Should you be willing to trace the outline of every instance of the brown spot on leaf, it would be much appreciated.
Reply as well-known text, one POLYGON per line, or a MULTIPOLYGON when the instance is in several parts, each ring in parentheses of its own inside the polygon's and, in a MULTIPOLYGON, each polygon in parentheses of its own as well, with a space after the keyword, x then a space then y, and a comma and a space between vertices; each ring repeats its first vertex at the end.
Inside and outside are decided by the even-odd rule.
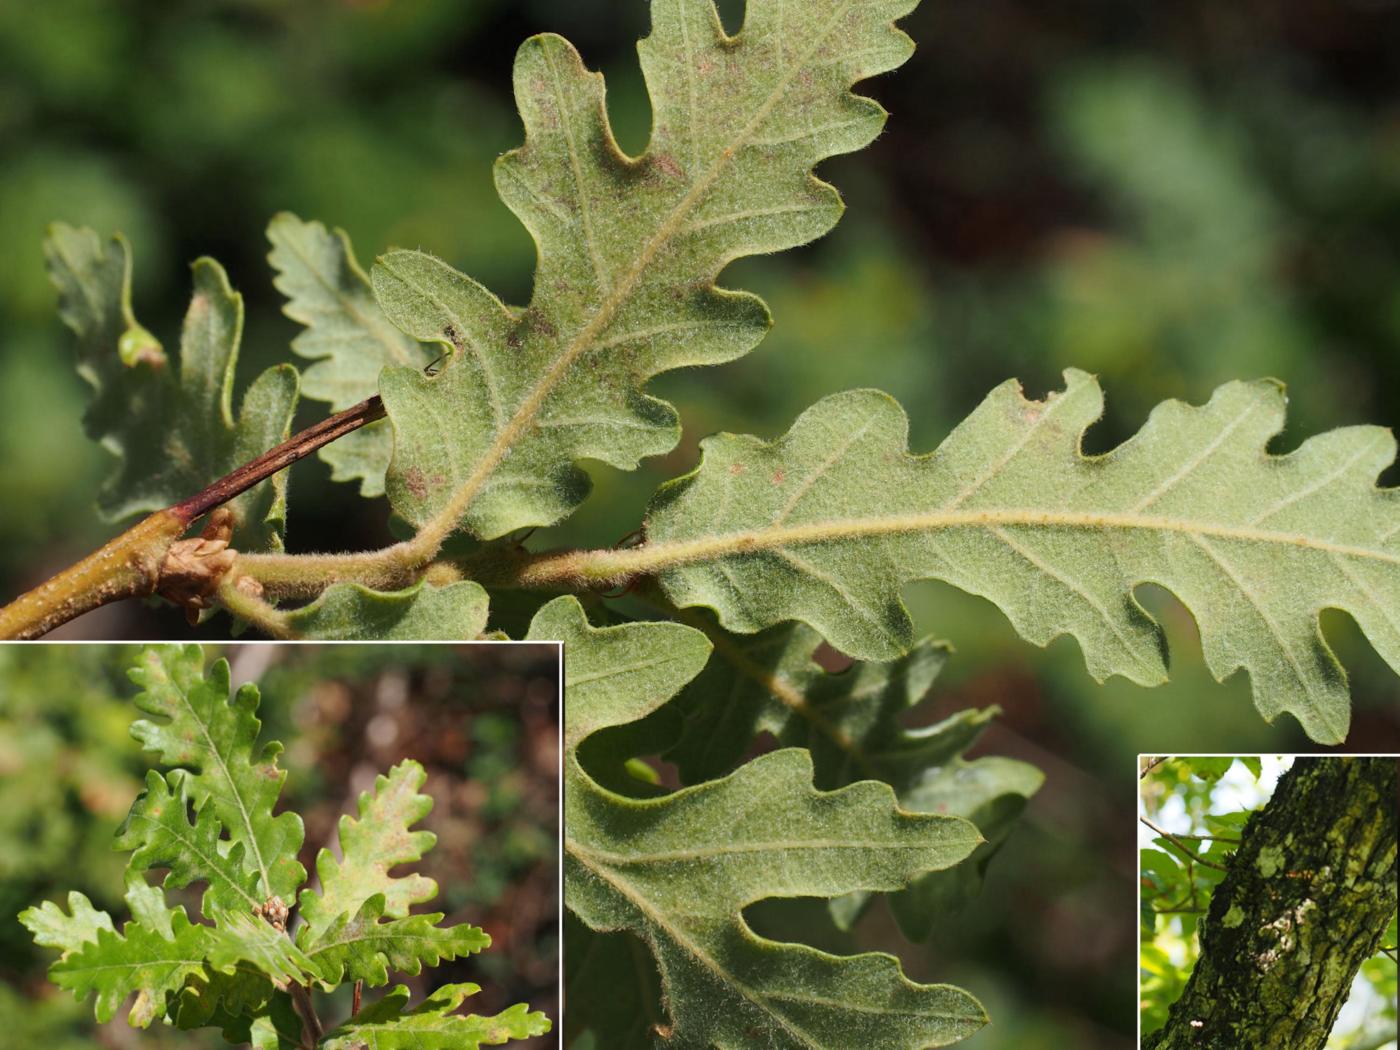
POLYGON ((443 338, 450 342, 459 354, 465 350, 465 341, 454 325, 449 323, 443 329, 443 338))
POLYGON ((772 481, 774 485, 782 485, 785 479, 785 471, 778 469, 772 474, 772 481))
POLYGON ((732 463, 729 468, 729 473, 736 476, 745 473, 745 467, 740 463, 732 463))
POLYGON ((666 176, 679 179, 684 177, 684 171, 676 159, 668 154, 662 153, 652 156, 651 162, 655 170, 666 176))
POLYGON ((404 476, 405 484, 412 495, 419 500, 425 498, 427 494, 427 484, 423 474, 417 467, 408 468, 404 476))

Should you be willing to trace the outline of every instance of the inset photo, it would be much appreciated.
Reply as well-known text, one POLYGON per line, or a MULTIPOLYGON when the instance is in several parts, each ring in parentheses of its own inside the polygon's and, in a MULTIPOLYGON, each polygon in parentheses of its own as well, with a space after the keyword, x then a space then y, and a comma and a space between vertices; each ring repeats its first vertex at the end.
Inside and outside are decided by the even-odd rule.
POLYGON ((1325 755, 1139 756, 1140 1046, 1149 1050, 1286 1047, 1290 1050, 1397 1050, 1397 756, 1325 755))
POLYGON ((560 709, 561 649, 557 644, 254 644, 0 646, 0 1031, 0 1044, 61 1050, 251 1047, 255 1050, 342 1050, 497 1046, 555 1048, 560 1003, 560 709))

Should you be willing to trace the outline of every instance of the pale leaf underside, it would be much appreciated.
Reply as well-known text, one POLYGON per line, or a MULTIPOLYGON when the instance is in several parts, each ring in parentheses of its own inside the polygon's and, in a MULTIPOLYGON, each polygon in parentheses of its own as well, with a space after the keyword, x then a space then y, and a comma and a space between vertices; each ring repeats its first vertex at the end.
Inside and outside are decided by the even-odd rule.
POLYGON ((421 581, 403 590, 391 592, 378 591, 356 583, 342 582, 328 587, 314 602, 286 613, 286 628, 299 637, 348 641, 423 640, 472 640, 486 629, 489 600, 486 590, 474 581, 461 581, 440 586, 421 581))
POLYGON ((835 957, 800 945, 772 942, 753 934, 740 914, 747 905, 769 897, 833 897, 856 889, 897 890, 924 872, 949 867, 969 855, 981 840, 973 826, 959 818, 902 813, 888 785, 865 781, 832 793, 815 790, 810 755, 794 748, 771 753, 745 765, 728 777, 647 801, 624 798, 598 785, 580 765, 575 749, 593 731, 642 719, 680 689, 703 665, 711 648, 702 633, 674 624, 637 624, 591 629, 577 600, 563 597, 540 610, 530 636, 563 639, 570 657, 566 665, 566 900, 572 912, 596 931, 632 930, 648 944, 659 963, 669 1015, 666 1046, 691 1047, 916 1048, 949 1043, 970 1034, 986 1021, 973 997, 950 986, 912 984, 889 955, 835 957))
POLYGON ((387 315, 409 335, 451 349, 454 360, 435 378, 415 368, 386 368, 380 386, 397 440, 387 488, 395 509, 410 522, 462 525, 484 539, 562 518, 585 496, 588 483, 574 461, 591 457, 624 469, 674 446, 679 432, 673 407, 641 392, 647 378, 669 369, 728 361, 748 351, 767 331, 768 313, 758 298, 716 288, 715 276, 733 258, 800 245, 826 232, 840 215, 840 199, 810 171, 824 157, 859 149, 878 133, 885 115, 878 105, 849 91, 854 82, 899 66, 913 48, 894 24, 917 0, 750 0, 742 33, 726 38, 711 0, 657 0, 651 6, 652 34, 638 47, 654 114, 651 142, 639 158, 622 154, 608 124, 601 76, 586 71, 575 49, 561 38, 547 34, 527 40, 516 57, 515 86, 526 142, 496 164, 497 191, 535 238, 539 259, 529 308, 511 309, 475 282, 421 252, 391 252, 372 271, 374 289, 387 315))
POLYGON ((648 546, 618 556, 618 564, 644 572, 653 564, 673 602, 715 608, 727 629, 750 633, 794 618, 810 624, 837 648, 855 657, 891 658, 908 646, 913 631, 898 591, 910 579, 937 578, 994 601, 1025 637, 1041 645, 1066 632, 1078 640, 1095 678, 1118 674, 1149 686, 1166 680, 1165 637, 1133 595, 1138 584, 1155 583, 1174 593, 1197 618, 1207 663, 1218 679, 1244 668, 1251 675, 1256 704, 1267 719, 1290 711, 1316 741, 1340 742, 1350 717, 1345 674, 1320 632, 1319 615, 1329 607, 1349 612, 1391 668, 1400 667, 1400 495, 1374 482, 1395 455, 1395 439, 1381 427, 1350 427, 1322 434, 1282 457, 1266 449, 1283 424, 1284 397, 1274 382, 1228 383, 1203 407, 1165 401, 1136 436, 1102 457, 1081 455, 1082 434, 1102 413, 1102 394, 1091 376, 1070 370, 1066 390, 1039 402, 1026 400, 1014 382, 998 387, 933 454, 912 456, 906 450, 907 420, 898 405, 877 391, 856 391, 825 398, 773 443, 725 434, 706 440, 701 467, 659 492, 648 519, 648 546))
MULTIPOLYGON (((289 299, 283 311, 305 328, 292 342, 294 352, 313 361, 302 374, 303 395, 326 403, 333 412, 345 409, 377 393, 380 370, 389 365, 421 368, 431 360, 427 349, 389 323, 374 298, 369 279, 356 261, 348 236, 341 230, 329 231, 320 222, 305 222, 287 212, 273 218, 267 231, 272 247, 268 260, 277 272, 274 285, 289 299)), ((381 496, 394 442, 389 424, 382 421, 368 425, 320 449, 318 455, 331 466, 333 480, 359 481, 363 497, 381 496)))

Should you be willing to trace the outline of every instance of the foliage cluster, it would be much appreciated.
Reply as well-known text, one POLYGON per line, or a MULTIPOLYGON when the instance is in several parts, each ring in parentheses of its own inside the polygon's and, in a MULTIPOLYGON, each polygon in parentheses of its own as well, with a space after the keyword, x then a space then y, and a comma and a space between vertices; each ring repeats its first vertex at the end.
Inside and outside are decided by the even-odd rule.
POLYGON ((98 1021, 105 1021, 135 992, 130 1022, 143 1028, 158 1018, 185 1030, 214 1025, 231 1042, 274 1048, 379 1046, 488 1046, 549 1031, 549 1021, 521 1004, 493 1017, 458 1014, 456 1008, 479 988, 469 984, 445 985, 412 1011, 402 984, 331 1031, 324 1031, 311 996, 313 986, 328 991, 343 983, 384 986, 390 969, 407 974, 488 948, 491 938, 474 926, 439 927, 442 914, 410 914, 410 909, 437 896, 433 880, 389 869, 421 860, 437 837, 413 828, 433 806, 418 790, 426 776, 418 762, 403 761, 360 797, 358 817, 341 819, 337 854, 323 848, 317 859, 318 886, 302 888, 306 873, 297 860, 304 828, 296 813, 273 814, 285 775, 276 765, 280 744, 259 745, 258 688, 246 685, 230 698, 228 663, 219 660, 206 671, 199 648, 147 650, 130 675, 143 689, 136 704, 148 717, 133 724, 131 733, 172 770, 150 772, 118 835, 117 845, 132 852, 126 871, 126 900, 133 917, 121 930, 80 891, 69 894, 67 912, 49 902, 20 915, 39 944, 62 952, 50 975, 79 996, 96 993, 98 1021), (184 905, 169 906, 165 892, 204 883, 197 911, 205 922, 191 922, 184 905), (151 867, 167 871, 160 887, 150 885, 144 873, 151 867))

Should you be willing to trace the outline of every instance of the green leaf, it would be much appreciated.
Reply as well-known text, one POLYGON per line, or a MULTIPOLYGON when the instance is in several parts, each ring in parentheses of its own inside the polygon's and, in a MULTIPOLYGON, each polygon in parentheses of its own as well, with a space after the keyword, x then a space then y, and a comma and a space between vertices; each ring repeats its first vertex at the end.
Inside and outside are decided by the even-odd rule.
MULTIPOLYGON (((888 664, 860 663, 837 675, 824 671, 815 659, 822 638, 800 623, 787 623, 752 636, 733 636, 713 628, 709 633, 716 655, 673 703, 686 717, 681 742, 664 754, 678 766, 684 783, 697 783, 728 771, 761 731, 772 733, 782 745, 805 747, 812 753, 817 787, 831 789, 863 779, 880 779, 893 786, 902 808, 915 812, 941 813, 971 819, 986 840, 972 860, 944 871, 929 873, 890 898, 905 935, 917 941, 929 938, 936 917, 960 906, 980 889, 986 865, 1043 779, 1041 772, 1024 763, 992 755, 969 763, 962 755, 998 711, 964 710, 934 725, 909 730, 898 720, 924 699, 947 658, 947 646, 925 638, 908 655, 888 664)), ((833 901, 833 914, 842 927, 852 924, 870 898, 859 892, 833 901)))
POLYGON ((529 1012, 524 1004, 518 1004, 492 1017, 454 1014, 464 1000, 480 990, 475 984, 449 984, 439 988, 416 1009, 405 1011, 409 996, 407 986, 397 986, 381 1000, 329 1034, 322 1044, 323 1050, 361 1050, 372 1045, 377 1050, 475 1050, 482 1046, 503 1045, 511 1040, 546 1034, 551 1030, 551 1022, 540 1012, 529 1012))
POLYGON ((1180 760, 1191 773, 1200 779, 1212 782, 1219 780, 1229 769, 1235 760, 1231 757, 1215 757, 1203 756, 1180 760))
MULTIPOLYGON (((267 232, 272 248, 268 259, 277 272, 274 284, 289 300, 283 312, 306 329, 291 342, 294 352, 315 362, 302 373, 302 388, 306 397, 327 403, 332 411, 341 411, 377 393, 380 369, 392 364, 420 369, 432 360, 426 348, 403 334, 388 321, 373 296, 369 280, 357 262, 348 237, 342 230, 329 231, 320 222, 305 222, 288 212, 273 218, 267 232)), ((384 477, 393 449, 392 431, 385 420, 368 425, 320 449, 318 455, 331 466, 334 481, 361 481, 360 494, 366 498, 384 495, 384 477)))
POLYGON ((566 662, 565 851, 566 903, 579 919, 598 932, 629 930, 647 942, 659 962, 670 1020, 666 1027, 675 1046, 912 1048, 953 1043, 986 1023, 982 1009, 970 995, 953 987, 915 985, 905 979, 890 956, 870 954, 839 958, 802 945, 776 943, 756 936, 741 917, 746 906, 771 897, 829 897, 860 889, 896 890, 924 872, 949 866, 968 856, 981 839, 963 819, 903 813, 888 786, 866 781, 828 794, 814 789, 811 756, 795 748, 758 757, 727 777, 652 800, 627 799, 598 785, 581 766, 575 748, 593 731, 646 717, 699 671, 710 645, 702 633, 674 624, 635 624, 592 629, 576 599, 562 597, 540 610, 530 636, 561 639, 569 656, 566 662))
POLYGON ((169 906, 162 888, 149 885, 140 869, 129 865, 125 874, 126 889, 125 898, 135 921, 169 939, 173 938, 173 919, 175 910, 169 906))
POLYGON ((566 754, 571 754, 584 739, 601 729, 636 721, 664 703, 704 667, 712 647, 703 633, 677 623, 627 624, 601 630, 590 628, 579 600, 566 596, 551 601, 533 617, 526 641, 560 641, 567 647, 571 640, 579 645, 579 651, 569 657, 566 681, 567 698, 564 734, 566 754))
POLYGON ((656 965, 648 948, 630 933, 597 933, 567 913, 565 921, 565 1000, 570 1005, 564 1017, 564 1046, 572 1046, 586 1030, 605 1036, 608 1050, 655 1050, 657 1035, 667 1027, 659 1005, 663 996, 656 965))
POLYGON ((294 813, 272 814, 286 774, 275 764, 282 746, 272 742, 255 752, 260 723, 255 715, 260 697, 256 685, 244 685, 230 702, 229 668, 226 660, 215 661, 203 677, 203 656, 198 646, 146 649, 129 675, 144 691, 136 696, 136 706, 151 717, 134 723, 131 734, 165 763, 188 770, 179 781, 201 815, 208 806, 229 835, 229 857, 240 847, 243 869, 254 877, 255 891, 264 903, 275 897, 286 903, 293 901, 306 873, 296 859, 304 834, 301 818, 294 813))
POLYGON ((472 580, 438 586, 421 581, 399 592, 379 592, 354 583, 339 583, 327 588, 314 602, 288 613, 285 621, 298 637, 357 641, 408 640, 471 640, 481 635, 486 627, 489 599, 486 591, 472 580))
POLYGON ((316 863, 320 890, 303 889, 298 912, 305 923, 302 944, 314 944, 338 919, 356 915, 367 900, 377 894, 384 896, 383 914, 395 919, 407 916, 413 904, 428 902, 437 894, 436 882, 419 874, 389 876, 390 868, 418 861, 437 841, 432 832, 408 830, 431 812, 432 799, 418 791, 426 780, 426 772, 419 763, 406 759, 384 776, 377 776, 373 792, 361 792, 358 805, 359 820, 346 815, 340 818, 338 834, 342 857, 339 861, 329 849, 320 850, 316 863))
POLYGON ((239 913, 221 916, 218 929, 211 934, 207 958, 211 968, 229 973, 249 965, 270 979, 279 988, 285 988, 289 982, 304 982, 307 976, 314 972, 314 964, 283 931, 262 918, 249 913, 239 913))
MULTIPOLYGON (((171 1007, 169 1014, 178 1028, 188 1030, 215 1025, 234 1035, 230 1041, 248 1042, 249 1018, 262 1012, 275 1011, 270 1005, 278 995, 270 978, 263 973, 246 967, 240 967, 230 972, 210 971, 189 978, 171 1007)), ((295 1024, 296 1037, 293 1046, 300 1043, 301 1024, 298 1019, 295 1024)))
POLYGON ((938 578, 995 601, 1024 636, 1041 645, 1066 632, 1078 640, 1095 679, 1117 673, 1146 686, 1166 679, 1164 632, 1134 598, 1134 587, 1151 581, 1172 591, 1197 616, 1207 664, 1219 680, 1242 668, 1251 675, 1256 705, 1267 720, 1286 710, 1320 743, 1344 740, 1349 718, 1346 676, 1319 630, 1323 608, 1348 611, 1393 669, 1400 664, 1400 489, 1376 489, 1375 476, 1394 458, 1395 440, 1381 427, 1348 427, 1313 438, 1285 457, 1266 451, 1283 424, 1284 396, 1276 382, 1228 383, 1201 408, 1165 401, 1137 436, 1103 456, 1084 457, 1079 450, 1085 429, 1102 414, 1102 394, 1091 376, 1070 370, 1066 389, 1043 402, 1027 401, 1014 381, 1000 387, 931 455, 916 457, 906 451, 907 420, 898 405, 879 392, 859 391, 828 397, 811 408, 776 442, 723 434, 707 440, 699 469, 660 491, 649 514, 647 546, 609 556, 621 571, 644 571, 653 564, 674 603, 714 607, 727 629, 750 633, 793 618, 809 623, 838 649, 859 658, 890 658, 908 647, 913 632, 898 591, 908 579, 938 578))
MULTIPOLYGON (((78 338, 78 371, 93 389, 93 399, 84 420, 88 433, 118 457, 118 465, 99 491, 98 510, 109 521, 173 505, 288 437, 298 389, 298 376, 290 365, 277 366, 262 373, 246 391, 238 417, 233 414, 232 396, 243 317, 242 301, 217 263, 203 258, 194 264, 194 294, 183 326, 178 376, 155 339, 135 321, 130 304, 131 253, 121 237, 104 245, 93 231, 55 224, 44 244, 51 279, 60 292, 60 316, 78 338)), ((249 547, 281 546, 286 480, 285 472, 259 484, 229 504, 238 525, 234 544, 249 547)))
POLYGON ((443 913, 422 914, 380 922, 385 910, 384 894, 376 894, 368 899, 355 916, 345 916, 314 940, 299 937, 314 973, 328 989, 346 981, 363 980, 372 987, 387 984, 389 968, 410 975, 418 975, 424 963, 435 966, 442 960, 466 956, 489 948, 492 939, 481 930, 466 924, 439 928, 443 913))
POLYGON ((680 431, 673 407, 641 392, 648 378, 673 368, 731 361, 756 345, 769 325, 767 310, 755 296, 716 288, 715 276, 732 259, 801 245, 827 232, 842 212, 839 195, 810 173, 820 159, 861 148, 879 132, 886 114, 878 105, 849 91, 855 82, 899 66, 913 50, 910 40, 892 25, 918 1, 750 0, 742 33, 727 38, 711 0, 667 0, 651 4, 652 32, 638 47, 653 111, 653 138, 636 159, 620 152, 608 123, 602 77, 586 70, 573 46, 553 34, 529 38, 518 51, 513 79, 526 142, 496 163, 496 189, 533 236, 539 251, 533 297, 527 309, 510 309, 487 290, 431 257, 414 252, 391 252, 372 271, 374 289, 387 315, 409 335, 451 349, 454 360, 435 378, 415 368, 387 368, 380 387, 397 439, 387 487, 395 511, 417 525, 434 518, 490 539, 522 526, 553 524, 586 496, 588 479, 573 463, 587 457, 625 469, 675 446, 680 431))
POLYGON ((266 900, 255 871, 248 867, 244 840, 224 841, 223 828, 213 805, 205 804, 197 809, 193 823, 187 814, 192 802, 186 776, 177 769, 167 779, 154 770, 147 772, 146 789, 136 800, 116 839, 116 848, 134 851, 129 863, 136 872, 159 867, 170 869, 163 885, 173 889, 204 881, 207 885, 200 910, 210 919, 223 912, 251 912, 266 900))
POLYGON ((114 926, 109 913, 95 909, 86 895, 72 890, 68 895, 69 914, 65 914, 57 904, 47 901, 19 912, 18 919, 32 934, 37 945, 59 949, 66 956, 81 949, 85 944, 95 942, 100 931, 114 932, 114 926))
POLYGON ((169 938, 136 922, 128 922, 120 935, 109 929, 100 929, 95 939, 56 962, 49 971, 52 981, 72 991, 79 1000, 95 992, 97 1021, 108 1022, 128 995, 138 993, 128 1018, 133 1027, 147 1027, 152 1020, 165 1016, 167 995, 178 991, 188 977, 204 973, 204 963, 214 930, 190 923, 182 907, 173 913, 172 934, 169 938))

